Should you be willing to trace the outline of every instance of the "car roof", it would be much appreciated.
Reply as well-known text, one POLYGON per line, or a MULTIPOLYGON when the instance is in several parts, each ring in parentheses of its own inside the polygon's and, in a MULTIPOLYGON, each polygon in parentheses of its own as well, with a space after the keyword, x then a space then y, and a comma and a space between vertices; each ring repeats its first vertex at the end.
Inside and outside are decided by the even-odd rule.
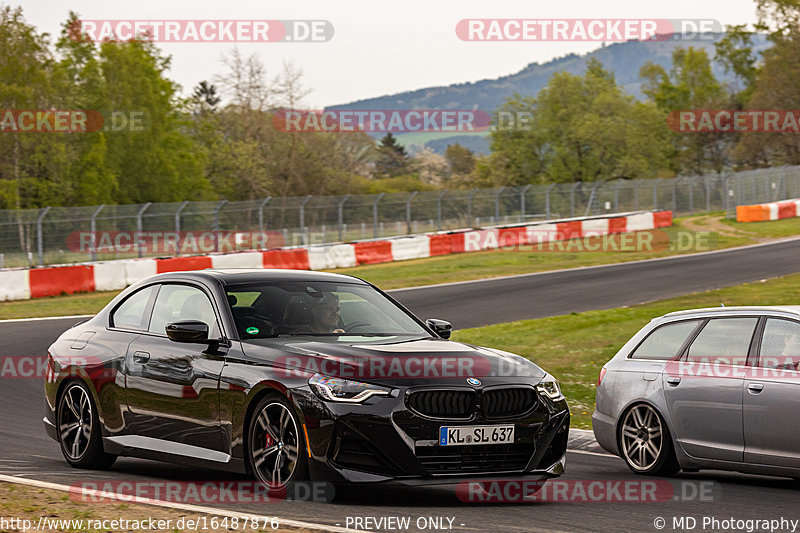
POLYGON ((266 281, 322 281, 367 284, 366 282, 356 277, 340 274, 302 270, 280 269, 235 268, 226 269, 217 268, 201 270, 172 272, 160 275, 155 277, 163 279, 202 279, 206 280, 213 279, 217 280, 225 285, 266 281))
POLYGON ((669 317, 693 315, 713 315, 736 314, 749 313, 758 314, 781 313, 790 314, 800 316, 800 305, 789 305, 787 306, 742 306, 726 307, 702 308, 678 311, 663 315, 664 318, 669 317))

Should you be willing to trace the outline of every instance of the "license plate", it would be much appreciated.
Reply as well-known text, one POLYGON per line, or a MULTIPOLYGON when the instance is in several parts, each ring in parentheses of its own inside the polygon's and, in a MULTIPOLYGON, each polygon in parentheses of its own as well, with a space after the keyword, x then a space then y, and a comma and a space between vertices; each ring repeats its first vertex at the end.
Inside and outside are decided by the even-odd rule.
POLYGON ((454 445, 474 445, 514 443, 514 425, 508 425, 506 426, 444 426, 440 428, 439 444, 443 446, 454 445))

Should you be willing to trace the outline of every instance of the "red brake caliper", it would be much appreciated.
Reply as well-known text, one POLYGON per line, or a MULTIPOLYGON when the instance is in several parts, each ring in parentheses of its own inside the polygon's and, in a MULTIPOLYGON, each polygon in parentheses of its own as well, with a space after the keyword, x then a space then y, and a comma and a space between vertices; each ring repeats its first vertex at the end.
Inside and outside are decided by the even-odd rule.
POLYGON ((265 439, 266 443, 265 448, 270 448, 275 444, 274 440, 268 432, 265 437, 265 439))

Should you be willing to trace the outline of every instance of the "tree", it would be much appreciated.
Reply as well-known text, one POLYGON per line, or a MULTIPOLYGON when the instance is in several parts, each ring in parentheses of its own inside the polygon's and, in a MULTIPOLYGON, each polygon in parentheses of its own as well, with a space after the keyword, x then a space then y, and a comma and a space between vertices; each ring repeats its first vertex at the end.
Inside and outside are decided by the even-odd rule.
MULTIPOLYGON (((675 48, 672 55, 672 65, 669 72, 659 65, 649 62, 641 68, 640 75, 645 81, 643 92, 660 109, 666 114, 673 111, 705 109, 704 110, 731 108, 732 98, 713 75, 711 63, 704 49, 689 48, 675 48)), ((703 174, 709 171, 720 172, 730 166, 729 152, 734 140, 729 132, 684 133, 676 132, 671 135, 673 147, 673 167, 675 171, 693 174, 703 174)))
POLYGON ((445 151, 445 157, 450 168, 451 173, 457 175, 468 175, 475 169, 475 160, 474 153, 469 149, 460 145, 458 142, 451 145, 448 145, 445 151))
POLYGON ((381 140, 379 144, 376 165, 376 171, 381 175, 393 177, 408 173, 409 157, 404 146, 400 144, 390 131, 381 140))
POLYGON ((638 102, 620 89, 611 73, 605 70, 599 62, 592 60, 583 76, 562 72, 555 73, 535 98, 516 95, 507 101, 496 113, 497 126, 491 133, 492 157, 479 165, 478 174, 484 176, 494 174, 503 178, 493 180, 495 185, 521 185, 529 183, 590 181, 655 177, 667 168, 667 132, 663 114, 651 104, 638 102), (507 117, 513 117, 513 123, 508 124, 507 117))
POLYGON ((194 89, 192 95, 192 100, 195 106, 196 112, 200 114, 211 113, 216 112, 216 106, 220 103, 221 98, 217 96, 217 88, 203 79, 194 89))

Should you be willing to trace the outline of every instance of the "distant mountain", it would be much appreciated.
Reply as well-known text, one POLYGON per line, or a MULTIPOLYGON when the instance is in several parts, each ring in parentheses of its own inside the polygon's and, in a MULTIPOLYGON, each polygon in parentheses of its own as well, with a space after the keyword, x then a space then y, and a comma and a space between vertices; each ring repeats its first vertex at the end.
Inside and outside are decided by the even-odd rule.
MULTIPOLYGON (((607 45, 584 55, 570 54, 543 64, 531 63, 517 73, 495 79, 426 88, 357 101, 327 108, 337 110, 435 109, 476 109, 492 111, 515 93, 526 95, 535 95, 544 87, 555 72, 563 71, 582 75, 589 59, 597 59, 608 69, 614 72, 618 84, 622 85, 626 92, 638 98, 642 97, 639 70, 648 60, 670 69, 672 52, 677 47, 692 47, 705 49, 712 60, 715 54, 714 43, 723 37, 723 33, 705 34, 706 39, 700 40, 631 41, 607 45)), ((413 153, 425 146, 442 154, 448 145, 457 142, 483 153, 489 153, 489 140, 486 134, 465 135, 461 133, 453 135, 445 134, 411 134, 396 135, 413 153)), ((721 64, 713 61, 713 70, 716 77, 726 83, 733 83, 733 77, 725 71, 721 64)), ((765 37, 759 35, 754 38, 754 47, 758 52, 770 46, 765 37)))

